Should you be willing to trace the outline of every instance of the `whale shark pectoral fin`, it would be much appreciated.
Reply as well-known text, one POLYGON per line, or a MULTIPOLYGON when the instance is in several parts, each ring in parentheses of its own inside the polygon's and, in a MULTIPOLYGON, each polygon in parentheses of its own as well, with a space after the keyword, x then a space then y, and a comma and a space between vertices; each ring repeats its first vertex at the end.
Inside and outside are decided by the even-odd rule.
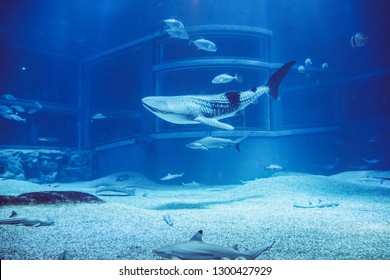
POLYGON ((199 116, 194 119, 194 120, 204 124, 207 125, 215 127, 220 129, 229 130, 233 130, 234 128, 233 126, 223 123, 217 120, 218 119, 203 117, 204 116, 199 116))

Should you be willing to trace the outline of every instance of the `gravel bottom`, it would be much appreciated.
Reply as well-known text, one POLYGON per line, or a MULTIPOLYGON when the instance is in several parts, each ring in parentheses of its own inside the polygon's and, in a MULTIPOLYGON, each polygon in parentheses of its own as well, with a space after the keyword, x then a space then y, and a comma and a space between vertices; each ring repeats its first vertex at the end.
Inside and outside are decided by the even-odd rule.
MULTIPOLYGON (((205 242, 226 247, 237 246, 241 252, 275 242, 272 248, 259 256, 258 259, 285 260, 317 260, 321 259, 334 260, 390 260, 390 189, 379 184, 375 186, 370 185, 354 184, 350 176, 345 180, 340 180, 340 176, 334 178, 314 175, 287 175, 255 180, 239 186, 204 186, 190 189, 179 187, 158 187, 150 182, 139 180, 135 196, 99 196, 107 202, 99 204, 12 206, 0 207, 0 219, 8 217, 13 210, 24 216, 53 218, 56 224, 50 226, 32 227, 8 225, 0 225, 0 259, 29 260, 56 259, 65 249, 73 259, 100 260, 108 260, 133 259, 140 260, 161 259, 152 250, 168 245, 189 240, 201 228, 204 233, 203 238, 205 242), (325 202, 339 203, 339 206, 323 208, 294 208, 293 204, 308 205, 310 200, 314 205, 319 199, 325 202), (168 213, 172 219, 174 226, 169 226, 162 217, 168 213)), ((75 190, 93 193, 98 184, 89 182, 87 188, 85 183, 76 183, 57 186, 55 190, 75 190)), ((35 191, 30 183, 23 190, 17 181, 5 180, 0 183, 1 194, 5 193, 5 184, 11 185, 19 191, 35 191)), ((118 183, 110 177, 113 185, 118 183)))

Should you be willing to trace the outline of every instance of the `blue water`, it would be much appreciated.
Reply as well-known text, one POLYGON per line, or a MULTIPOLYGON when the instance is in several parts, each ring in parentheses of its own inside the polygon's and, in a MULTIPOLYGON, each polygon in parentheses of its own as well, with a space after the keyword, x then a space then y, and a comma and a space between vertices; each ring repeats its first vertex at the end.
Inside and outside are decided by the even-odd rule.
POLYGON ((0 175, 1 195, 13 195, 38 190, 81 191, 104 198, 107 203, 99 205, 6 205, 2 197, 1 220, 6 219, 12 209, 27 215, 41 214, 55 219, 55 225, 46 230, 2 225, 0 257, 6 259, 53 259, 68 251, 75 259, 156 259, 153 249, 187 240, 201 229, 210 242, 225 246, 237 243, 241 249, 253 248, 266 241, 276 241, 274 247, 259 258, 272 259, 389 259, 388 251, 390 143, 390 5, 388 1, 338 0, 89 0, 0 0, 0 175), (221 121, 235 128, 229 131, 201 124, 174 124, 159 118, 143 107, 141 99, 148 96, 202 95, 232 92, 234 96, 265 84, 272 74, 288 61, 296 61, 279 87, 280 101, 264 95, 236 115, 221 121), (188 144, 207 136, 233 141, 248 136, 239 146, 190 149, 188 144), (180 20, 188 34, 188 39, 173 38, 167 32, 166 19, 180 20), (217 85, 211 82, 214 77, 225 73, 243 76, 242 80, 217 85), (194 41, 202 38, 212 41, 218 49, 214 52, 196 48, 194 41), (136 195, 115 193, 120 187, 130 188, 136 195), (115 194, 101 195, 95 190, 109 187, 115 194), (160 180, 168 174, 179 175, 171 180, 160 180), (358 36, 366 38, 359 46, 355 43, 358 36), (304 64, 309 57, 313 65, 304 64))
POLYGON ((389 165, 389 128, 390 96, 388 91, 390 70, 389 5, 382 1, 262 1, 256 0, 234 1, 48 1, 0 1, 0 95, 11 94, 17 101, 0 98, 0 106, 18 106, 32 110, 37 102, 43 107, 31 114, 13 109, 13 113, 25 120, 10 119, 5 112, 0 118, 0 145, 10 148, 47 148, 92 150, 97 147, 101 154, 99 174, 103 175, 128 169, 142 171, 155 180, 170 172, 193 173, 186 180, 200 180, 211 183, 224 183, 272 175, 263 168, 269 164, 279 164, 289 171, 329 174, 350 170, 364 169, 365 159, 380 160, 376 165, 366 165, 370 169, 387 169, 389 165), (202 125, 174 125, 157 119, 142 107, 141 98, 150 95, 212 94, 230 90, 241 91, 263 84, 279 66, 251 68, 238 64, 241 58, 280 65, 294 59, 297 63, 282 83, 279 104, 266 97, 259 98, 258 104, 249 106, 244 113, 226 121, 237 128, 231 135, 212 128, 217 136, 234 139, 244 135, 249 131, 259 132, 242 144, 240 153, 233 148, 207 152, 187 149, 184 145, 206 135, 209 128, 202 125), (163 20, 170 18, 180 20, 188 30, 189 40, 170 38, 163 20), (244 82, 214 85, 209 82, 213 76, 227 72, 244 74, 244 82), (204 37, 219 45, 216 53, 197 50, 189 41, 204 37), (246 32, 220 32, 221 25, 229 30, 241 27, 263 29, 273 33, 264 37, 246 32), (367 43, 361 47, 351 47, 351 39, 358 31, 367 35, 367 43), (304 65, 307 57, 314 62, 303 75, 297 72, 297 66, 304 65), (232 59, 233 65, 203 63, 216 59, 232 59), (198 59, 203 60, 202 65, 178 67, 174 63, 187 63, 198 59), (131 159, 118 162, 114 158, 118 154, 131 159), (317 168, 337 162, 336 168, 317 168), (95 114, 102 114, 108 118, 94 119, 95 114), (330 67, 323 71, 320 66, 326 62, 330 67), (103 145, 122 142, 112 148, 103 145), (161 133, 168 133, 163 138, 154 136, 161 133))

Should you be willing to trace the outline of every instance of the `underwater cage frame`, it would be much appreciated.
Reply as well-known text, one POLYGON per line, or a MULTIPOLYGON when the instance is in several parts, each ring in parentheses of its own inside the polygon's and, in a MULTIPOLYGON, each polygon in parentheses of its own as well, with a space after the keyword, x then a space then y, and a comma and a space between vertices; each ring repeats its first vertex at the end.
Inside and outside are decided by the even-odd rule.
MULTIPOLYGON (((109 60, 133 52, 139 52, 135 63, 142 73, 139 78, 142 82, 136 90, 128 89, 127 97, 137 91, 137 99, 128 102, 139 102, 143 97, 153 95, 158 96, 203 93, 204 88, 196 92, 192 89, 187 94, 185 88, 177 89, 177 83, 173 87, 177 92, 167 87, 177 77, 182 80, 179 86, 191 80, 199 80, 206 70, 234 69, 238 72, 245 71, 255 75, 251 82, 238 90, 244 90, 264 82, 274 70, 280 67, 283 63, 270 63, 272 31, 265 29, 246 26, 224 25, 202 25, 186 27, 188 34, 194 38, 210 37, 219 42, 223 47, 224 39, 227 44, 235 40, 243 41, 247 44, 252 43, 250 49, 254 49, 255 53, 243 54, 237 54, 237 50, 228 50, 226 55, 199 51, 191 48, 186 40, 172 38, 162 29, 151 34, 128 43, 92 56, 82 61, 82 88, 84 93, 83 102, 84 114, 82 143, 87 147, 94 147, 99 150, 109 149, 118 146, 139 143, 138 139, 145 140, 143 135, 149 135, 154 139, 183 138, 196 137, 203 134, 206 129, 200 125, 175 125, 156 118, 141 107, 131 113, 139 123, 139 131, 123 137, 119 137, 96 142, 91 140, 92 126, 90 121, 91 109, 91 77, 89 68, 95 67, 98 63, 109 64, 109 60), (167 55, 169 49, 172 53, 167 55)), ((235 132, 215 131, 218 136, 241 136, 249 130, 254 131, 253 136, 268 136, 272 137, 308 133, 326 132, 338 129, 339 109, 337 95, 332 95, 331 103, 336 105, 331 117, 325 116, 330 122, 326 123, 322 122, 315 123, 311 122, 291 124, 283 114, 283 102, 276 102, 268 98, 262 98, 258 104, 249 106, 241 115, 235 132)), ((322 88, 321 83, 297 88, 286 88, 283 92, 301 91, 305 89, 322 88)), ((208 93, 219 93, 228 90, 208 88, 208 93)), ((321 74, 321 69, 312 67, 311 72, 321 74)), ((121 64, 126 60, 117 59, 121 64)), ((288 75, 297 75, 295 71, 288 75)), ((206 80, 209 85, 211 80, 206 80)))
MULTIPOLYGON (((54 134, 40 139, 46 142, 37 142, 40 132, 26 131, 21 134, 29 135, 30 139, 19 141, 0 141, 2 147, 40 148, 69 148, 81 150, 92 149, 100 150, 146 142, 150 139, 189 138, 201 136, 207 128, 200 125, 172 125, 157 118, 142 108, 141 98, 151 95, 167 95, 171 91, 187 83, 169 83, 169 77, 199 81, 199 92, 216 93, 227 91, 227 88, 202 88, 203 84, 211 84, 209 75, 204 75, 208 71, 215 73, 224 69, 246 73, 249 78, 242 84, 234 84, 240 90, 245 90, 265 81, 273 71, 283 64, 270 62, 272 31, 257 27, 226 25, 202 25, 185 27, 192 38, 210 37, 219 44, 221 51, 213 53, 196 50, 194 46, 189 46, 188 41, 172 38, 162 28, 146 36, 81 60, 74 58, 16 46, 5 46, 10 54, 20 49, 27 53, 34 53, 49 57, 45 60, 56 61, 55 65, 61 65, 60 60, 65 59, 73 65, 74 85, 61 95, 66 96, 73 92, 73 101, 68 104, 62 100, 53 102, 39 98, 43 108, 37 113, 42 125, 49 125, 48 131, 54 134), (73 143, 63 143, 59 141, 50 141, 61 137, 56 137, 55 131, 60 131, 65 135, 75 135, 73 143), (54 118, 49 114, 71 116, 72 120, 53 120, 53 124, 45 120, 54 118), (239 42, 251 48, 225 48, 239 42), (73 124, 72 129, 58 124, 65 123, 73 124)), ((288 97, 303 89, 323 88, 322 83, 295 88, 283 86, 282 101, 276 102, 268 98, 261 98, 257 104, 249 106, 241 115, 229 119, 235 123, 236 131, 214 131, 217 136, 241 136, 252 130, 254 137, 272 137, 333 131, 338 129, 340 103, 335 95, 330 99, 335 109, 328 123, 321 122, 313 123, 309 117, 306 123, 290 122, 283 104, 288 97)), ((0 105, 22 105, 26 107, 34 105, 34 98, 20 98, 16 101, 0 99, 0 105)), ((296 65, 288 76, 298 75, 296 65)), ((183 86, 177 94, 188 94, 183 86)), ((321 69, 312 68, 311 71, 320 73, 321 69)))
MULTIPOLYGON (((195 160, 190 163, 182 159, 175 161, 169 152, 171 147, 177 149, 179 159, 188 157, 185 145, 194 139, 203 137, 210 128, 202 125, 173 125, 157 118, 142 107, 141 99, 146 96, 154 96, 208 93, 213 94, 227 91, 233 88, 240 91, 265 82, 272 72, 280 67, 283 63, 271 63, 271 46, 272 32, 264 29, 244 26, 219 25, 187 27, 189 35, 195 38, 204 37, 211 38, 221 46, 221 53, 212 53, 197 50, 186 41, 169 37, 163 28, 146 36, 81 60, 74 58, 16 46, 2 45, 10 55, 10 61, 24 65, 18 52, 23 51, 25 56, 38 55, 33 61, 45 65, 46 70, 37 78, 40 82, 50 80, 49 87, 54 88, 65 79, 61 75, 64 62, 73 73, 64 80, 70 84, 62 93, 43 90, 37 94, 34 79, 30 80, 31 88, 24 96, 15 91, 17 100, 0 99, 0 106, 20 106, 32 110, 36 101, 42 103, 42 108, 27 119, 27 124, 1 119, 0 124, 6 123, 6 133, 0 137, 1 148, 37 149, 41 148, 85 150, 95 151, 99 159, 99 171, 101 176, 118 171, 131 170, 142 171, 156 178, 178 165, 200 170, 202 176, 202 170, 194 166, 199 162, 211 162, 206 154, 190 154, 195 160), (211 77, 225 69, 230 72, 235 71, 245 74, 246 82, 212 86, 211 77), (72 135, 71 143, 51 142, 50 138, 61 137, 57 132, 67 136, 72 135), (252 48, 228 49, 223 46, 235 45, 237 41, 253 44, 252 48), (44 129, 40 130, 31 126, 34 117, 44 129), (43 135, 42 142, 37 141, 41 131, 47 131, 54 134, 43 135), (15 135, 23 135, 17 141, 4 139, 15 135)), ((241 168, 246 168, 247 179, 264 175, 255 167, 277 162, 291 170, 319 172, 317 166, 311 169, 297 167, 320 161, 325 163, 334 162, 338 146, 329 144, 342 133, 340 128, 349 120, 348 109, 349 96, 343 93, 343 89, 358 84, 366 85, 365 80, 374 75, 359 75, 355 77, 337 78, 336 72, 310 67, 310 77, 296 71, 299 65, 295 65, 282 84, 280 102, 264 96, 255 104, 248 106, 241 115, 227 119, 236 129, 232 131, 212 130, 213 137, 237 138, 250 134, 250 138, 244 142, 248 152, 240 151, 241 164, 231 175, 242 173, 241 168), (326 155, 321 154, 322 148, 332 146, 326 155), (303 100, 309 100, 310 106, 302 106, 303 100), (301 156, 303 148, 311 156, 301 156), (263 155, 258 160, 255 155, 263 155), (294 161, 294 168, 289 167, 294 161)), ((230 152, 218 155, 218 168, 227 174, 232 156, 230 152)), ((328 173, 341 171, 342 165, 336 170, 324 170, 328 173)), ((208 178, 208 182, 215 182, 214 178, 208 178)), ((10 85, 18 83, 11 80, 10 85)))
POLYGON ((0 98, 1 113, 0 118, 0 126, 5 133, 0 134, 0 148, 18 148, 22 149, 33 148, 64 148, 79 149, 81 145, 79 136, 81 128, 79 124, 81 108, 80 99, 80 74, 81 66, 78 58, 17 45, 1 44, 0 50, 5 59, 2 60, 1 70, 3 74, 0 83, 2 91, 2 98, 0 98), (65 71, 69 71, 68 75, 63 75, 65 71), (12 107, 12 112, 6 112, 12 107), (62 82, 62 87, 58 84, 62 82))
MULTIPOLYGON (((120 171, 131 170, 140 171, 157 180, 165 173, 169 172, 180 166, 199 171, 198 178, 211 183, 223 183, 211 175, 205 175, 204 169, 212 170, 217 168, 206 154, 189 156, 194 159, 189 162, 185 144, 193 139, 203 137, 210 128, 202 125, 174 125, 159 119, 141 106, 141 99, 146 96, 162 96, 207 93, 213 94, 228 91, 228 88, 202 88, 204 84, 211 85, 211 77, 223 69, 245 73, 248 78, 245 83, 233 85, 240 90, 247 90, 255 85, 259 86, 267 80, 271 73, 280 67, 283 63, 271 63, 271 44, 272 32, 266 29, 244 26, 222 25, 205 25, 199 26, 185 27, 191 38, 210 38, 223 48, 225 39, 226 45, 234 45, 239 42, 257 42, 252 53, 239 54, 240 49, 226 50, 227 55, 196 50, 194 46, 189 45, 187 40, 172 38, 163 29, 128 43, 95 55, 82 61, 82 88, 84 93, 83 102, 84 107, 83 136, 82 143, 97 151, 99 159, 99 171, 101 176, 120 171), (90 119, 93 99, 90 85, 95 82, 88 69, 98 64, 111 65, 115 59, 123 70, 123 63, 129 63, 138 69, 140 83, 133 89, 130 85, 125 94, 131 102, 140 107, 134 107, 133 115, 138 123, 136 131, 123 125, 122 129, 133 132, 128 135, 95 142, 93 138, 90 119), (172 157, 171 152, 174 148, 178 156, 172 157), (203 169, 197 166, 199 162, 203 162, 203 169), (127 54, 133 59, 125 59, 127 54)), ((231 165, 229 154, 220 155, 218 159, 220 169, 217 173, 231 173, 230 179, 226 177, 224 183, 234 181, 244 167, 247 179, 270 175, 263 170, 255 167, 277 162, 289 168, 290 162, 285 162, 285 158, 289 157, 297 162, 316 162, 322 146, 326 146, 340 129, 340 95, 334 91, 321 97, 321 91, 333 86, 332 83, 308 82, 299 87, 294 87, 291 81, 302 76, 295 65, 283 83, 281 91, 282 97, 278 102, 267 97, 262 97, 257 104, 248 106, 241 115, 225 120, 227 122, 232 121, 236 129, 232 131, 212 130, 212 136, 233 138, 245 136, 250 133, 251 137, 246 142, 247 148, 251 153, 241 152, 242 163, 237 162, 234 169, 231 165), (293 97, 297 94, 302 98, 308 97, 317 100, 318 106, 307 113, 301 112, 298 119, 291 119, 295 112, 285 110, 285 99, 296 106, 301 104, 301 100, 293 97), (324 105, 333 110, 327 111, 322 110, 316 117, 311 116, 312 111, 324 105), (302 156, 299 152, 304 146, 310 156, 302 156), (255 154, 261 154, 262 158, 258 159, 255 154)), ((320 68, 310 67, 314 77, 320 77, 325 72, 320 68)), ((332 151, 327 158, 319 159, 324 162, 333 161, 332 151)), ((128 79, 135 77, 138 73, 128 73, 128 79)))

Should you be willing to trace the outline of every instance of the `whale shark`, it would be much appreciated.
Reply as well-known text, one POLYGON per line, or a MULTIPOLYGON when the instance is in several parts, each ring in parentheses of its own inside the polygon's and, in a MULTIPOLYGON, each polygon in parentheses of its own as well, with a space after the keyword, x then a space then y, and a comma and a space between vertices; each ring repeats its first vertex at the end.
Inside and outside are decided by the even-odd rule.
POLYGON ((13 210, 9 218, 4 219, 0 219, 0 225, 5 225, 7 224, 11 225, 15 225, 34 226, 34 227, 41 226, 49 226, 54 224, 54 221, 49 219, 41 219, 33 218, 21 217, 14 211, 13 210))
POLYGON ((244 258, 248 260, 252 260, 256 259, 259 255, 271 248, 275 241, 270 244, 244 252, 241 252, 234 248, 223 247, 207 243, 202 240, 203 231, 199 230, 189 241, 175 244, 158 249, 152 251, 159 256, 166 258, 185 260, 219 260, 225 258, 231 259, 235 259, 239 257, 244 258))
POLYGON ((221 122, 220 120, 234 116, 238 112, 242 110, 255 101, 264 94, 267 94, 274 99, 279 100, 279 95, 278 90, 281 82, 296 61, 290 61, 278 69, 268 80, 263 86, 254 87, 246 91, 230 91, 219 94, 199 95, 160 96, 150 96, 142 98, 142 103, 145 108, 160 118, 166 121, 177 124, 202 124, 225 130, 233 130, 234 126, 221 122))

